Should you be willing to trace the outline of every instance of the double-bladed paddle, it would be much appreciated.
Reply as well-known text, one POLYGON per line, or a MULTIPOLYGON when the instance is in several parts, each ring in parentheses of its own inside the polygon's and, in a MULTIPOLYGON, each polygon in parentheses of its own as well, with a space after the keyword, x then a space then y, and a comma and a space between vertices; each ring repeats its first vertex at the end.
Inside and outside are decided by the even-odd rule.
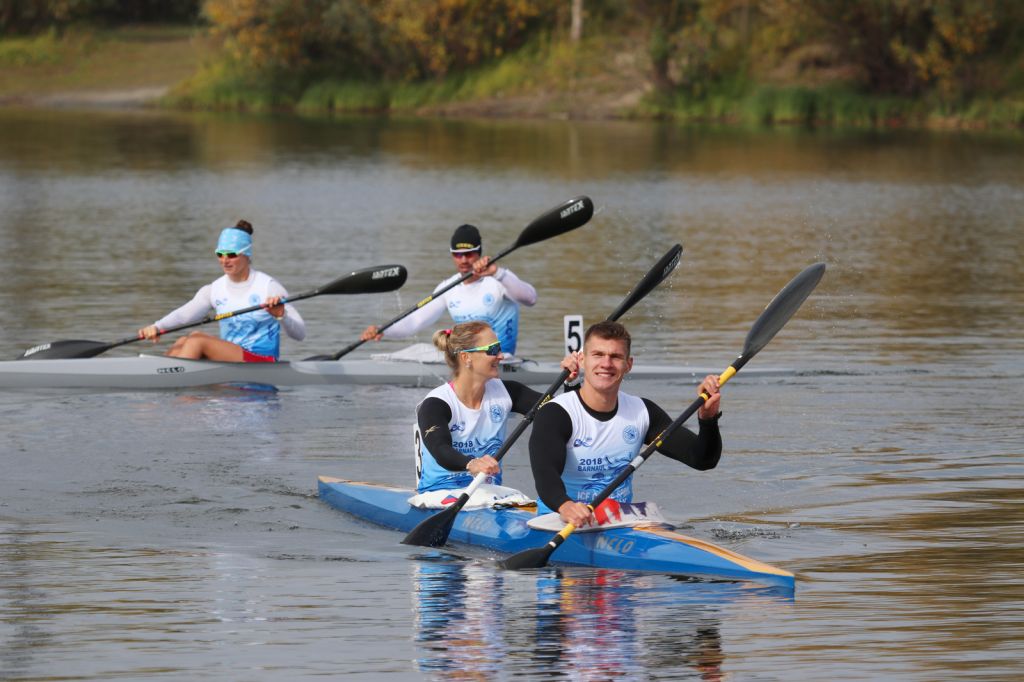
MULTIPOLYGON (((587 223, 593 215, 594 207, 590 198, 582 195, 561 203, 535 219, 525 228, 513 244, 490 259, 492 264, 517 249, 555 237, 577 228, 587 223)), ((402 319, 415 312, 449 290, 475 275, 475 272, 469 272, 423 299, 414 306, 395 317, 383 325, 376 327, 379 334, 402 319)), ((330 355, 320 355, 307 358, 307 360, 337 360, 363 344, 365 340, 361 339, 330 355)))
MULTIPOLYGON (((315 289, 282 299, 282 304, 327 294, 364 294, 390 292, 401 287, 407 279, 407 269, 401 265, 381 265, 356 271, 315 289)), ((86 340, 64 340, 38 345, 25 351, 18 359, 54 359, 91 358, 113 348, 138 341, 144 338, 137 335, 109 343, 86 340)), ((266 307, 261 304, 234 311, 208 316, 199 321, 158 331, 161 335, 260 310, 266 307)))
MULTIPOLYGON (((755 322, 746 338, 743 350, 739 356, 719 378, 719 385, 723 385, 733 376, 768 343, 795 313, 817 285, 824 273, 826 267, 822 262, 808 267, 787 284, 771 301, 755 322)), ((630 462, 588 505, 592 512, 644 463, 666 439, 711 397, 703 391, 698 397, 684 412, 662 431, 656 439, 630 462)), ((575 530, 574 524, 568 524, 542 547, 520 551, 501 562, 502 567, 512 569, 537 568, 545 566, 551 555, 575 530)))
MULTIPOLYGON (((442 546, 446 543, 456 516, 479 486, 486 480, 487 474, 481 473, 476 475, 470 485, 463 491, 455 502, 436 514, 423 520, 409 532, 402 542, 406 544, 434 547, 442 546)), ((665 280, 678 264, 683 250, 682 245, 676 244, 650 270, 610 316, 606 319, 610 321, 617 320, 658 285, 665 280)), ((533 420, 540 407, 551 399, 553 395, 569 375, 569 370, 564 370, 527 414, 493 457, 499 462, 533 420)))

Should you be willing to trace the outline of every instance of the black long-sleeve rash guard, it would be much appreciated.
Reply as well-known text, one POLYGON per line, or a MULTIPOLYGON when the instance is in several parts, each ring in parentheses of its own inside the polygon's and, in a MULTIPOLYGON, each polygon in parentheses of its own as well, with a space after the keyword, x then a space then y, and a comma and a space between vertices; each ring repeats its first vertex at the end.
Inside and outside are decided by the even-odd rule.
MULTIPOLYGON (((566 445, 572 433, 572 421, 565 409, 554 403, 549 403, 539 410, 535 419, 529 445, 530 460, 538 496, 550 509, 556 510, 570 499, 561 478, 567 459, 566 445)), ((722 442, 717 417, 699 421, 699 432, 695 434, 685 427, 679 427, 664 441, 658 452, 698 470, 711 470, 719 463, 722 449, 722 442)), ((651 443, 673 420, 661 407, 647 399, 642 399, 650 416, 649 427, 642 442, 651 443)), ((607 421, 615 416, 618 407, 608 412, 597 412, 580 400, 589 415, 600 421, 607 421)))
MULTIPOLYGON (((417 412, 417 419, 422 439, 430 453, 441 466, 450 471, 464 471, 472 458, 460 452, 453 447, 449 423, 452 417, 451 407, 443 400, 436 397, 429 397, 422 402, 417 412)), ((511 411, 525 415, 543 395, 519 382, 501 380, 513 401, 511 411)))

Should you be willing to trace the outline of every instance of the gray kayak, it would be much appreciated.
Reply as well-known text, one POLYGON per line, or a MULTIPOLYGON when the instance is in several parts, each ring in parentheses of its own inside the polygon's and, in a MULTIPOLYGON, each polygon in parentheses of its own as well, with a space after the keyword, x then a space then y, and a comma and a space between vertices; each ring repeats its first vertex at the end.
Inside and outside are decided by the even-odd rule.
MULTIPOLYGON (((284 361, 273 363, 228 363, 143 354, 129 357, 0 361, 0 388, 171 389, 223 384, 263 385, 277 387, 349 384, 382 384, 433 387, 449 379, 449 371, 437 350, 427 344, 416 344, 401 351, 351 359, 284 361)), ((501 365, 501 378, 532 385, 548 385, 562 372, 558 363, 514 359, 501 365)), ((627 380, 652 379, 689 381, 696 383, 706 375, 720 372, 722 368, 646 364, 637 360, 627 380)), ((744 378, 793 375, 795 370, 779 368, 744 369, 744 378)))

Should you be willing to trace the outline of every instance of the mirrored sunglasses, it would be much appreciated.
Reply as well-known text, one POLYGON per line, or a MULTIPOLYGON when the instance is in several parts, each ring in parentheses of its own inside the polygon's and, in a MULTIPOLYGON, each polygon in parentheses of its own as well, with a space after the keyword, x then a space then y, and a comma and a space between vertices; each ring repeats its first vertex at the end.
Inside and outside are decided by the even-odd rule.
POLYGON ((492 357, 497 356, 502 352, 501 346, 499 341, 497 341, 485 346, 480 346, 472 348, 463 349, 459 352, 465 352, 469 353, 476 352, 483 352, 487 355, 492 357))

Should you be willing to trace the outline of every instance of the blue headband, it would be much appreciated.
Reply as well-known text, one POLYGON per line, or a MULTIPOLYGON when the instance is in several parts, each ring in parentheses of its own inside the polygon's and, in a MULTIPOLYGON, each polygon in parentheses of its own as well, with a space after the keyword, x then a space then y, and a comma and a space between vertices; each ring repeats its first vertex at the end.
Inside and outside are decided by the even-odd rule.
POLYGON ((252 239, 251 235, 240 229, 233 227, 223 229, 219 237, 216 249, 216 253, 234 253, 248 256, 251 260, 252 256, 252 239))

